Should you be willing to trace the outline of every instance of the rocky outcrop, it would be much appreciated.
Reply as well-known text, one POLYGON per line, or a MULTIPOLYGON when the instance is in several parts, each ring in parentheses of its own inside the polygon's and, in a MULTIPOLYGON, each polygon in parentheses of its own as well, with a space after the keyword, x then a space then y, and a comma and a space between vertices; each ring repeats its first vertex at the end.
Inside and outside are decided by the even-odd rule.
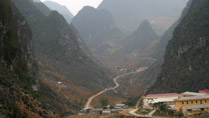
POLYGON ((178 25, 174 31, 173 37, 169 42, 164 57, 165 61, 162 67, 162 71, 158 77, 157 81, 154 85, 149 91, 154 93, 171 92, 195 91, 202 89, 209 88, 208 77, 208 66, 207 68, 208 62, 208 45, 209 35, 208 37, 209 32, 208 31, 209 17, 207 13, 209 9, 208 8, 209 0, 201 0, 197 1, 195 0, 191 0, 191 5, 187 12, 178 25))
POLYGON ((24 118, 29 117, 27 118, 41 117, 39 118, 47 117, 49 118, 56 117, 54 112, 46 108, 38 101, 36 97, 39 92, 38 90, 40 85, 37 76, 37 69, 35 60, 33 55, 32 48, 32 37, 31 32, 25 19, 18 11, 11 2, 10 0, 5 1, 1 0, 0 3, 0 62, 0 95, 1 93, 0 100, 0 117, 7 118, 24 118))

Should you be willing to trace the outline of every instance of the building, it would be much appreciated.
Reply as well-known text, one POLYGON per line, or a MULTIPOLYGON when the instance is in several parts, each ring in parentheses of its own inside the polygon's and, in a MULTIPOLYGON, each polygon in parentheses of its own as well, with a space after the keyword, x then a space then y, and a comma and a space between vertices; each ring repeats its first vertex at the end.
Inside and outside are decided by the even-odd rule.
POLYGON ((114 108, 117 109, 126 109, 128 106, 124 104, 116 104, 114 108))
POLYGON ((111 110, 103 110, 102 113, 102 115, 107 115, 111 114, 111 110))
POLYGON ((197 105, 195 106, 200 105, 209 105, 209 95, 205 95, 203 96, 195 96, 185 97, 181 97, 177 99, 175 99, 175 108, 177 111, 181 111, 184 107, 190 106, 194 106, 197 105))
POLYGON ((205 94, 209 94, 209 89, 204 89, 206 90, 200 90, 199 93, 205 94))
POLYGON ((187 106, 183 107, 182 112, 183 110, 184 115, 187 116, 200 115, 209 114, 209 105, 197 105, 193 106, 187 106))
POLYGON ((111 109, 111 113, 118 113, 124 110, 122 109, 111 109))
POLYGON ((194 92, 183 92, 185 93, 181 93, 180 96, 180 97, 184 97, 197 96, 201 96, 206 94, 194 92))
POLYGON ((88 113, 93 114, 97 113, 101 114, 103 110, 102 108, 96 108, 88 111, 90 112, 88 113))
POLYGON ((179 96, 179 94, 175 93, 169 93, 165 94, 150 94, 143 97, 143 106, 144 108, 148 108, 152 109, 152 108, 155 103, 164 103, 168 104, 171 108, 174 108, 174 100, 178 98, 179 96))

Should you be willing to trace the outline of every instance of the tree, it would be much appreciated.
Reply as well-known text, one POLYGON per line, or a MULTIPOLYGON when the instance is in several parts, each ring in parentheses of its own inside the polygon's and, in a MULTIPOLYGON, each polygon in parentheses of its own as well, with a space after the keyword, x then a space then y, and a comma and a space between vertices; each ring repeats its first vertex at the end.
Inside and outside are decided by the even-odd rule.
POLYGON ((107 106, 108 104, 108 100, 106 98, 102 98, 101 103, 101 104, 103 108, 107 106))
POLYGON ((156 103, 154 104, 154 108, 156 108, 161 112, 163 113, 166 112, 167 108, 167 105, 165 103, 159 102, 161 103, 156 103))

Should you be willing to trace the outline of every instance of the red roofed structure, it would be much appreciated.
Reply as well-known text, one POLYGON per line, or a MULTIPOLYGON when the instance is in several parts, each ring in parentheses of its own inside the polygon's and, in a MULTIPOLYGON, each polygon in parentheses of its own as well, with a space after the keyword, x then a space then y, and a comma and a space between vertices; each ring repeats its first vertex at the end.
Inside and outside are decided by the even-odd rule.
POLYGON ((150 94, 143 97, 143 107, 145 108, 152 109, 154 104, 157 103, 164 103, 170 106, 170 108, 174 109, 174 100, 178 98, 180 95, 177 93, 167 93, 163 94, 150 94))
POLYGON ((206 90, 199 90, 199 93, 208 94, 209 94, 209 89, 204 89, 206 90))

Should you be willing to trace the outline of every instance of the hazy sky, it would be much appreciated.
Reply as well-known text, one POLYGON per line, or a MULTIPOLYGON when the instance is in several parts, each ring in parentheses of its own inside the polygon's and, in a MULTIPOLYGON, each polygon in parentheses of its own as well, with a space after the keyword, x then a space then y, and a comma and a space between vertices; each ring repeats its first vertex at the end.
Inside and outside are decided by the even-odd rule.
POLYGON ((69 8, 69 10, 74 14, 72 15, 76 15, 78 12, 78 11, 82 9, 83 7, 89 5, 87 6, 92 6, 96 8, 97 8, 97 6, 103 1, 101 0, 40 0, 43 1, 53 1, 58 3, 62 5, 64 5, 69 8))

